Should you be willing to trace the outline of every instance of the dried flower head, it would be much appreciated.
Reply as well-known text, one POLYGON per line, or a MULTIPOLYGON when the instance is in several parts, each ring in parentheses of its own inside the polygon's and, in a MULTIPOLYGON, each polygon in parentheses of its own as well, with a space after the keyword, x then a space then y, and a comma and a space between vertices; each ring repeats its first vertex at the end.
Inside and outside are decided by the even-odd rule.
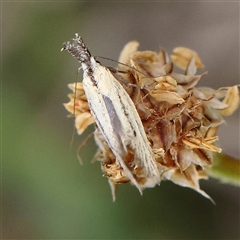
MULTIPOLYGON (((218 139, 217 130, 224 121, 223 116, 231 115, 239 106, 239 92, 237 86, 221 88, 217 90, 205 87, 196 87, 197 83, 208 73, 206 72, 196 76, 197 69, 202 68, 203 65, 197 53, 190 49, 182 47, 175 48, 169 59, 166 52, 162 50, 158 53, 150 51, 138 51, 139 42, 133 41, 126 44, 119 57, 119 62, 124 63, 118 65, 117 71, 111 72, 122 85, 134 103, 141 120, 156 162, 160 169, 160 178, 169 180, 181 186, 192 188, 204 196, 210 198, 199 186, 199 179, 207 178, 206 169, 213 164, 213 152, 221 152, 221 149, 214 144, 218 139), (174 64, 184 70, 184 74, 174 72, 174 64)), ((95 140, 98 146, 96 157, 101 163, 101 167, 110 184, 114 198, 117 184, 130 182, 130 180, 124 170, 119 164, 97 126, 94 133, 95 140)), ((83 88, 82 83, 68 85, 74 93, 69 95, 70 103, 63 104, 69 112, 76 117, 75 122, 77 131, 80 135, 88 126, 94 123, 83 88)), ((125 160, 138 183, 144 188, 153 186, 145 175, 143 169, 133 163, 134 152, 130 148, 125 160)))

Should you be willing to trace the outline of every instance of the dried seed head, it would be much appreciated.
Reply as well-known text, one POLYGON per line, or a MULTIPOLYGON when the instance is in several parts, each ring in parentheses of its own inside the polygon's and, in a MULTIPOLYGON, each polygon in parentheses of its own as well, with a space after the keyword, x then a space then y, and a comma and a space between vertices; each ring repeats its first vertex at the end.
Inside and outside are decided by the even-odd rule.
MULTIPOLYGON (((199 179, 208 178, 205 169, 213 163, 212 152, 221 152, 221 148, 217 147, 215 143, 218 139, 216 134, 219 127, 224 121, 223 116, 232 114, 239 107, 239 94, 238 87, 236 86, 216 90, 209 88, 197 88, 196 85, 208 72, 205 72, 199 75, 195 75, 197 69, 203 67, 203 65, 197 53, 191 49, 180 47, 174 49, 171 59, 174 64, 185 70, 185 74, 177 73, 173 71, 173 65, 164 51, 157 53, 150 51, 136 51, 140 43, 133 41, 127 44, 121 52, 119 60, 129 66, 118 64, 119 71, 113 73, 116 79, 122 79, 130 84, 122 83, 123 88, 127 91, 133 102, 140 117, 146 134, 152 151, 155 160, 158 165, 160 178, 170 180, 181 186, 189 187, 197 191, 205 197, 210 198, 205 192, 200 189, 199 183, 199 179)), ((130 181, 126 173, 116 160, 116 158, 97 127, 94 134, 98 149, 96 158, 100 161, 104 176, 108 176, 114 199, 116 185, 120 183, 125 183, 130 181)), ((69 86, 74 93, 69 95, 70 102, 64 105, 69 112, 76 115, 76 128, 80 135, 88 126, 94 122, 89 109, 87 100, 81 83, 77 83, 77 88, 70 84, 69 86)), ((139 185, 143 188, 156 186, 144 173, 144 169, 136 164, 134 160, 134 151, 130 147, 127 154, 124 159, 139 185)), ((67 44, 64 48, 73 49, 72 45, 67 44)))

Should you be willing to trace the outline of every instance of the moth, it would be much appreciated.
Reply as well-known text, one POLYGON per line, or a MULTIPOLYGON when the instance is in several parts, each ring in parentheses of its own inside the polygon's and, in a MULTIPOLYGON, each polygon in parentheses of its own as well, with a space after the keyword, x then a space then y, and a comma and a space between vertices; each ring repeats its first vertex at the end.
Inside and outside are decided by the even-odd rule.
POLYGON ((92 57, 82 38, 76 33, 72 43, 68 42, 64 43, 64 47, 61 49, 67 51, 81 63, 81 67, 83 71, 83 87, 85 92, 92 116, 94 117, 96 124, 116 158, 117 163, 121 166, 130 180, 139 190, 142 195, 143 186, 137 181, 137 177, 133 174, 125 158, 128 154, 130 148, 133 152, 134 157, 133 161, 134 165, 141 168, 145 177, 147 178, 147 187, 153 187, 160 182, 160 176, 158 164, 155 160, 141 120, 134 104, 130 97, 118 80, 113 76, 109 69, 103 66, 92 57))

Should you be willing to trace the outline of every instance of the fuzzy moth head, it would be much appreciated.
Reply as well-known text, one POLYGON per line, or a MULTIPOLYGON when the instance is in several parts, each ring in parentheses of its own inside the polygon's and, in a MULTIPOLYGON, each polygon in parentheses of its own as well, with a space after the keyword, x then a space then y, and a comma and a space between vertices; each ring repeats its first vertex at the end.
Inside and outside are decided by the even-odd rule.
POLYGON ((64 43, 62 48, 61 51, 65 50, 67 51, 75 58, 81 63, 84 70, 89 68, 91 64, 90 62, 91 60, 91 55, 88 49, 84 43, 82 37, 80 36, 76 33, 75 36, 75 38, 73 38, 73 42, 72 45, 69 41, 64 43))

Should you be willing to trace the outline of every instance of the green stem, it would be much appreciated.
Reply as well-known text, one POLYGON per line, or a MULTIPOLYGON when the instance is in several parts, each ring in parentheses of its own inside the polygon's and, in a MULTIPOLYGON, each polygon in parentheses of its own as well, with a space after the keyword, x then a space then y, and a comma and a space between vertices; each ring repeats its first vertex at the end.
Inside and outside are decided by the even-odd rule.
POLYGON ((224 153, 214 153, 214 159, 212 167, 208 169, 207 170, 209 176, 217 179, 224 183, 226 183, 240 187, 240 159, 237 159, 230 156, 224 153))

